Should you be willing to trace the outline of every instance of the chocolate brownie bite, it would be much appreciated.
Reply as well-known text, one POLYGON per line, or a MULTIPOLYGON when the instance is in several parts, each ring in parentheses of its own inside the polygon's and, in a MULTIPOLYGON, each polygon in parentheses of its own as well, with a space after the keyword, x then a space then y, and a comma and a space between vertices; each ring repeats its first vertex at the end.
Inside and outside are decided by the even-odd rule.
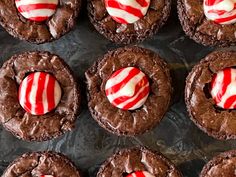
POLYGON ((215 46, 227 46, 236 44, 236 34, 235 36, 236 30, 236 4, 234 0, 224 0, 220 1, 216 0, 178 0, 178 12, 180 21, 182 25, 183 29, 188 36, 197 42, 204 45, 215 46))
POLYGON ((9 60, 5 62, 0 70, 0 123, 9 131, 17 137, 24 140, 33 141, 42 141, 51 139, 59 136, 70 130, 74 127, 80 103, 80 96, 77 84, 68 65, 60 58, 56 55, 45 52, 34 51, 36 52, 27 52, 13 56, 9 60))
POLYGON ((231 177, 235 176, 235 172, 236 156, 236 151, 234 150, 230 150, 232 151, 229 151, 222 153, 215 157, 205 165, 200 175, 200 177, 231 177))
POLYGON ((80 8, 81 4, 81 0, 36 0, 38 1, 30 0, 1 0, 0 5, 0 24, 13 36, 22 40, 26 40, 30 42, 39 44, 52 41, 59 38, 68 32, 74 27, 80 8))
POLYGON ((88 105, 93 118, 104 128, 114 134, 131 136, 143 133, 153 128, 160 122, 167 110, 170 102, 172 90, 170 74, 167 65, 160 57, 160 56, 147 49, 136 47, 125 47, 109 52, 88 69, 86 73, 88 97, 88 105))
POLYGON ((198 64, 193 68, 186 81, 185 96, 186 103, 190 116, 193 121, 198 127, 209 135, 218 139, 236 139, 236 96, 236 51, 217 51, 212 53, 207 56, 198 64))
POLYGON ((11 163, 7 168, 3 174, 2 177, 17 177, 22 176, 26 177, 30 176, 45 177, 79 177, 81 176, 78 170, 70 160, 65 156, 59 153, 49 151, 47 152, 39 152, 27 153, 18 158, 11 163))
POLYGON ((88 12, 91 23, 93 24, 97 31, 103 35, 108 39, 114 42, 118 43, 129 44, 135 42, 140 42, 147 38, 153 36, 166 22, 169 16, 171 7, 171 0, 109 0, 88 0, 88 12))
POLYGON ((138 148, 124 149, 117 152, 111 157, 107 159, 107 160, 101 167, 97 175, 97 177, 168 177, 182 177, 181 173, 177 170, 175 166, 166 158, 162 155, 163 154, 153 152, 147 149, 142 147, 143 148, 138 148))

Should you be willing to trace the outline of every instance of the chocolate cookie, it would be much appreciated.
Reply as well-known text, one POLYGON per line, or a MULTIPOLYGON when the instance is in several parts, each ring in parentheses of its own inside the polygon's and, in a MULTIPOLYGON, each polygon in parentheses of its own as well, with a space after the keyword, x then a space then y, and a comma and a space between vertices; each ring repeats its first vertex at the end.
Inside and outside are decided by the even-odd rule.
POLYGON ((0 5, 0 24, 13 36, 18 38, 22 40, 26 40, 30 42, 38 44, 48 42, 59 38, 68 32, 72 29, 76 22, 76 18, 78 15, 81 4, 81 0, 40 0, 36 2, 33 0, 1 0, 0 5))
POLYGON ((86 73, 88 96, 88 106, 93 117, 99 124, 101 126, 107 130, 118 135, 124 135, 131 136, 143 133, 153 128, 160 122, 167 110, 170 102, 172 90, 170 74, 167 65, 160 57, 160 56, 149 50, 137 47, 125 47, 109 52, 103 57, 95 63, 92 67, 88 69, 86 73))
POLYGON ((235 68, 236 64, 236 52, 232 51, 217 51, 212 53, 207 56, 198 64, 193 68, 186 81, 185 96, 186 104, 190 115, 192 120, 198 127, 209 135, 219 139, 236 139, 236 112, 235 107, 236 101, 235 96, 236 92, 235 77, 236 72, 235 68))
POLYGON ((134 177, 132 176, 143 177, 167 177, 165 176, 172 177, 182 177, 181 173, 180 173, 172 163, 160 153, 155 153, 145 148, 134 148, 130 149, 127 149, 121 150, 117 152, 104 163, 101 167, 96 177, 134 177))
POLYGON ((135 42, 140 42, 149 37, 153 36, 166 22, 169 16, 171 7, 171 0, 143 0, 145 1, 134 0, 130 1, 130 0, 123 1, 117 0, 88 0, 88 9, 89 17, 91 22, 99 33, 100 33, 113 42, 127 44, 135 42))
POLYGON ((219 155, 215 157, 205 165, 200 175, 200 177, 223 177, 221 176, 227 177, 231 177, 235 176, 235 172, 236 156, 236 151, 234 150, 230 151, 229 151, 222 153, 219 155))
POLYGON ((229 1, 203 0, 178 0, 178 12, 180 21, 182 25, 183 29, 188 36, 197 42, 204 45, 217 46, 227 46, 236 44, 236 35, 235 37, 236 29, 236 8, 233 6, 235 2, 230 0, 229 1), (227 6, 229 9, 224 10, 227 6), (231 4, 226 5, 230 2, 231 4))
POLYGON ((11 163, 7 168, 3 174, 2 177, 10 177, 29 176, 48 177, 79 177, 81 176, 78 170, 70 160, 65 156, 61 154, 53 152, 34 152, 32 153, 27 153, 18 158, 11 163))
POLYGON ((46 52, 27 52, 14 56, 5 62, 0 70, 0 123, 9 131, 17 137, 25 140, 34 141, 43 141, 58 137, 67 131, 71 130, 74 126, 80 103, 80 94, 76 82, 68 65, 61 59, 57 56, 46 52))

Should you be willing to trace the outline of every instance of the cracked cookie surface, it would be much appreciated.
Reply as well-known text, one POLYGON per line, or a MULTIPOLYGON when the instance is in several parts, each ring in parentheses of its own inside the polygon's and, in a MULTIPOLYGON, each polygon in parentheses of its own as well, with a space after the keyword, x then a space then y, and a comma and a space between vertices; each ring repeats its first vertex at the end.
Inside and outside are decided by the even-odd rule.
POLYGON ((172 93, 171 79, 169 69, 166 62, 156 53, 150 50, 134 46, 132 47, 126 47, 117 49, 109 52, 88 69, 86 73, 88 96, 88 103, 90 111, 93 117, 98 123, 101 126, 107 130, 118 135, 135 136, 133 135, 141 134, 153 128, 161 121, 169 106, 172 93), (120 69, 129 66, 138 67, 143 73, 145 73, 149 81, 150 87, 149 95, 143 106, 138 109, 131 111, 123 110, 113 106, 109 101, 105 93, 105 86, 107 81, 114 72, 120 69))
POLYGON ((236 45, 236 24, 225 25, 221 25, 207 19, 204 14, 203 5, 203 0, 178 0, 178 12, 180 21, 183 28, 183 29, 188 36, 197 42, 203 44, 203 45, 218 46, 223 46, 236 45))
POLYGON ((198 64, 194 67, 187 78, 186 82, 185 95, 186 104, 191 118, 198 127, 209 135, 219 139, 236 139, 236 110, 226 110, 216 107, 215 103, 213 99, 210 94, 210 90, 209 85, 212 81, 214 75, 225 68, 236 67, 236 52, 232 51, 217 51, 212 53, 207 56, 198 64))
POLYGON ((180 173, 174 165, 166 158, 161 154, 156 152, 153 152, 145 148, 141 147, 142 148, 138 148, 124 149, 117 152, 111 157, 107 159, 107 160, 101 167, 97 175, 97 177, 119 177, 126 176, 136 171, 145 171, 155 176, 162 177, 182 177, 181 173, 180 173))
POLYGON ((58 6, 54 15, 50 18, 44 22, 35 22, 25 19, 18 11, 15 4, 15 0, 0 0, 0 24, 13 36, 18 38, 22 40, 26 40, 30 42, 39 44, 52 41, 59 38, 71 30, 74 26, 76 22, 76 19, 78 15, 81 4, 81 0, 60 0, 58 6))
POLYGON ((171 7, 171 0, 151 0, 151 3, 146 15, 142 18, 134 23, 130 24, 121 24, 113 20, 111 16, 108 13, 105 7, 105 4, 103 0, 88 0, 88 12, 91 23, 93 24, 97 31, 113 42, 127 44, 135 42, 140 42, 149 37, 153 36, 166 22, 169 16, 171 7))
POLYGON ((51 139, 61 135, 67 131, 71 130, 74 126, 80 103, 80 96, 77 84, 68 65, 56 55, 51 54, 47 52, 27 52, 12 57, 7 61, 5 62, 0 70, 0 122, 6 129, 19 138, 31 141, 42 141, 51 139), (62 90, 62 95, 61 100, 57 107, 52 111, 46 114, 37 116, 38 115, 32 115, 24 110, 20 105, 18 98, 18 88, 23 79, 30 73, 36 71, 41 71, 51 73, 56 78, 60 85, 62 90))
POLYGON ((25 177, 39 177, 43 175, 51 175, 55 177, 80 177, 80 173, 79 172, 74 165, 68 158, 61 154, 53 152, 35 152, 33 153, 27 153, 18 158, 11 163, 7 168, 3 174, 2 177, 20 177, 18 176, 25 177))

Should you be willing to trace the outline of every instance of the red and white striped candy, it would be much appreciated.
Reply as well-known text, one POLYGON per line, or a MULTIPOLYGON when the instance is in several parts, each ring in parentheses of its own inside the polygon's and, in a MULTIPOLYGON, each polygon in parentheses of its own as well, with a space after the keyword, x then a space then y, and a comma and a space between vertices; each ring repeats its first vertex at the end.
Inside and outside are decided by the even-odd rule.
POLYGON ((106 95, 111 104, 121 109, 128 110, 134 110, 142 106, 145 102, 148 97, 150 89, 149 87, 149 83, 148 79, 144 73, 138 69, 134 67, 126 67, 115 72, 109 79, 106 83, 105 88, 106 95))
POLYGON ((146 15, 147 12, 150 5, 150 0, 105 0, 105 4, 107 11, 112 18, 119 23, 125 24, 132 23, 136 22, 137 21, 146 15))
POLYGON ((211 94, 217 106, 218 106, 225 109, 235 109, 236 107, 236 69, 231 68, 227 68, 222 71, 221 71, 214 75, 211 85, 211 94))
POLYGON ((41 22, 46 20, 50 18, 55 12, 57 8, 58 2, 58 0, 15 0, 15 3, 17 8, 21 15, 27 19, 38 22, 41 22))
POLYGON ((20 105, 28 112, 34 115, 42 115, 47 113, 54 109, 58 104, 60 102, 61 96, 61 89, 59 84, 55 78, 51 74, 43 72, 35 72, 30 74, 21 82, 18 93, 20 105))
POLYGON ((208 19, 213 21, 219 24, 232 24, 236 23, 236 0, 204 0, 204 11, 205 15, 208 19))
POLYGON ((55 176, 49 175, 41 175, 41 177, 53 177, 55 176))
POLYGON ((130 174, 125 177, 155 177, 155 176, 146 171, 137 171, 135 172, 130 174))

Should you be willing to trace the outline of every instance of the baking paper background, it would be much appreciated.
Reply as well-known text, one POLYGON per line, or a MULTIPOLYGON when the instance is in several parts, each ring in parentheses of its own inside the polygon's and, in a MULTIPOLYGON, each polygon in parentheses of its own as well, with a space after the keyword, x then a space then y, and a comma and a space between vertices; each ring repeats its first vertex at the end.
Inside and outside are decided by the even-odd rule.
POLYGON ((77 120, 75 129, 57 139, 41 143, 25 142, 16 138, 6 131, 0 125, 0 176, 12 160, 26 152, 36 151, 53 150, 63 153, 69 157, 84 173, 84 177, 95 177, 100 165, 118 149, 140 145, 146 146, 153 150, 159 151, 169 158, 173 162, 174 162, 185 177, 197 177, 205 163, 209 161, 213 156, 218 154, 223 151, 236 148, 236 141, 218 141, 208 136, 197 128, 189 118, 186 109, 184 102, 184 93, 185 79, 192 66, 207 54, 216 48, 204 47, 196 43, 185 36, 179 23, 177 16, 176 9, 173 8, 171 17, 168 22, 154 38, 148 40, 138 45, 152 50, 158 53, 169 63, 172 73, 173 85, 175 89, 173 96, 173 102, 161 123, 154 129, 150 132, 133 138, 118 137, 107 132, 98 126, 98 125, 92 118, 87 108, 84 73, 91 64, 109 50, 117 48, 118 46, 108 41, 96 31, 89 21, 84 10, 78 20, 75 30, 58 40, 49 44, 37 45, 15 39, 0 27, 0 60, 1 64, 13 55, 24 51, 33 50, 38 50, 49 51, 62 57, 71 67, 77 77, 83 96, 81 113, 77 120))

